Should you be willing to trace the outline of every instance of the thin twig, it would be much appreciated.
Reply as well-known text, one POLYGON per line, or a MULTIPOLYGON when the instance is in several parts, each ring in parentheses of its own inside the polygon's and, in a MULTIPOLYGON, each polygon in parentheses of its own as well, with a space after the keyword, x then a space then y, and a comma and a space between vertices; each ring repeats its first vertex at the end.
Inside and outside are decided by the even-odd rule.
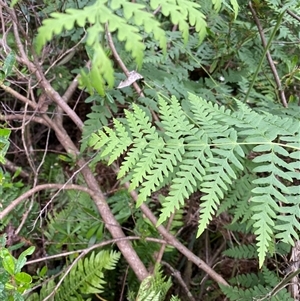
MULTIPOLYGON (((268 49, 266 52, 267 59, 269 63, 272 72, 275 80, 281 101, 284 107, 288 107, 288 106, 284 91, 281 84, 281 80, 280 79, 276 68, 270 53, 268 49)), ((268 46, 263 32, 263 29, 258 18, 255 10, 252 5, 251 0, 248 4, 256 24, 261 38, 262 44, 266 50, 268 46)))
MULTIPOLYGON (((161 262, 166 246, 164 243, 163 245, 161 245, 160 249, 156 258, 156 264, 159 264, 161 262)), ((175 214, 175 213, 172 213, 169 219, 168 220, 167 227, 166 225, 166 229, 169 233, 175 214)))
POLYGON ((12 162, 6 158, 5 159, 4 167, 13 172, 14 173, 18 171, 19 176, 23 177, 24 178, 29 178, 30 174, 25 171, 21 169, 21 168, 17 166, 12 162))
MULTIPOLYGON (((128 78, 130 75, 130 73, 126 66, 120 57, 116 49, 110 32, 108 28, 108 25, 106 25, 106 30, 109 47, 111 48, 113 55, 118 64, 128 78)), ((142 90, 138 84, 139 83, 135 82, 132 84, 138 95, 142 97, 146 97, 145 96, 142 90)), ((156 114, 153 110, 151 110, 151 114, 152 114, 154 120, 158 122, 159 120, 159 119, 156 114)))
POLYGON ((290 10, 287 10, 286 12, 295 19, 300 22, 300 16, 296 15, 295 13, 290 10))
MULTIPOLYGON (((116 61, 127 77, 129 77, 130 73, 126 66, 120 57, 116 49, 110 32, 107 25, 106 26, 106 32, 109 46, 112 51, 114 57, 116 61)), ((145 97, 145 96, 142 91, 143 90, 139 87, 138 83, 135 82, 132 84, 139 96, 145 97)))
POLYGON ((25 200, 33 195, 39 191, 47 189, 57 189, 62 190, 60 189, 71 190, 77 190, 88 193, 93 199, 95 196, 95 192, 92 190, 86 187, 78 185, 72 184, 67 184, 69 185, 63 184, 53 184, 47 183, 49 184, 44 184, 38 185, 24 193, 9 204, 4 210, 0 211, 0 220, 1 220, 6 216, 14 209, 25 200))
POLYGON ((186 284, 182 278, 181 275, 180 271, 179 271, 175 269, 169 264, 166 262, 162 261, 161 264, 165 266, 171 271, 172 275, 175 279, 176 278, 178 282, 181 286, 185 292, 185 293, 187 297, 190 301, 196 301, 196 300, 192 294, 189 290, 186 284))
POLYGON ((167 242, 162 239, 155 238, 149 237, 145 237, 141 238, 140 236, 128 236, 126 237, 116 238, 108 240, 105 241, 97 244, 95 244, 88 248, 80 249, 78 250, 65 252, 40 258, 32 260, 26 262, 25 265, 28 265, 46 261, 63 257, 84 252, 89 252, 95 249, 106 246, 106 245, 113 244, 117 243, 118 241, 131 240, 138 240, 142 239, 150 242, 154 242, 160 244, 167 244, 165 243, 167 242))
MULTIPOLYGON (((90 252, 95 249, 109 244, 116 243, 122 241, 137 240, 141 239, 140 237, 136 236, 128 236, 130 237, 125 237, 112 239, 107 241, 96 244, 90 247, 85 249, 68 252, 61 254, 56 255, 47 257, 46 259, 54 258, 54 256, 60 257, 69 255, 77 253, 78 254, 79 252, 79 255, 66 270, 64 274, 57 284, 53 290, 47 297, 42 300, 44 301, 49 300, 52 296, 56 294, 56 293, 63 281, 81 258, 82 258, 90 252)), ((163 242, 165 241, 154 238, 146 238, 146 240, 159 243, 165 243, 163 242)), ((32 260, 34 261, 27 262, 27 265, 31 263, 35 263, 39 261, 35 260, 32 260)))
POLYGON ((32 48, 34 60, 34 64, 30 62, 24 50, 24 48, 19 35, 19 30, 24 31, 21 25, 17 23, 17 19, 14 10, 10 11, 13 21, 14 19, 13 25, 13 29, 16 42, 20 55, 20 59, 24 62, 32 73, 35 73, 40 83, 40 85, 49 98, 62 108, 63 110, 70 118, 76 125, 81 131, 83 127, 83 123, 79 117, 68 105, 62 98, 57 91, 55 91, 43 74, 41 67, 34 52, 33 46, 32 48))

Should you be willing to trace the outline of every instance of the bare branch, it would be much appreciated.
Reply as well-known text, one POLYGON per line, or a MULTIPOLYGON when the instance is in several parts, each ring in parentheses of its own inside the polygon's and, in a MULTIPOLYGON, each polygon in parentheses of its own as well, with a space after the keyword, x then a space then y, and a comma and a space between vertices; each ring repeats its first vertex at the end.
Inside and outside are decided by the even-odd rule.
MULTIPOLYGON (((281 83, 277 70, 270 53, 269 50, 267 50, 266 55, 271 69, 276 83, 278 92, 280 96, 281 101, 284 107, 288 107, 288 106, 284 91, 282 87, 281 83)), ((260 35, 263 47, 265 48, 267 47, 267 43, 263 32, 263 28, 262 27, 255 11, 252 5, 251 0, 248 4, 256 24, 260 35)))
POLYGON ((2 211, 0 213, 0 220, 1 220, 6 216, 14 209, 25 200, 27 199, 39 191, 47 189, 54 189, 77 190, 88 193, 92 198, 95 198, 95 192, 92 190, 86 187, 78 185, 72 184, 64 185, 66 184, 52 184, 48 183, 50 184, 44 184, 36 186, 33 188, 29 190, 13 201, 2 211))
MULTIPOLYGON (((188 258, 192 262, 205 272, 214 280, 218 283, 228 286, 228 284, 224 278, 213 270, 210 266, 198 257, 181 243, 171 234, 167 231, 165 227, 161 225, 157 226, 157 219, 147 205, 144 203, 139 207, 145 215, 157 229, 159 233, 163 236, 167 243, 173 245, 177 250, 188 258)), ((138 197, 136 191, 130 191, 131 196, 136 202, 138 197)), ((130 184, 128 182, 123 185, 128 189, 130 184)))

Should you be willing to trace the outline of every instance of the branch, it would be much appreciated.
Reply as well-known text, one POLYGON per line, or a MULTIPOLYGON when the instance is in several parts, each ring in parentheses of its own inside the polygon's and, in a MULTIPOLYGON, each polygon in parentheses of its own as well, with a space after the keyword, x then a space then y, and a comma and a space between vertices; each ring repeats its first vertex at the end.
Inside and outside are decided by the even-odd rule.
POLYGON ((32 260, 28 261, 27 261, 25 265, 35 264, 36 263, 59 258, 68 256, 74 254, 76 254, 84 252, 89 252, 97 248, 103 247, 110 244, 114 244, 120 241, 127 240, 140 240, 142 239, 146 241, 153 242, 160 244, 167 244, 164 240, 156 238, 149 237, 131 236, 126 236, 128 237, 124 237, 107 240, 100 243, 94 245, 88 248, 72 251, 62 253, 49 256, 32 260))
POLYGON ((298 21, 300 22, 300 16, 297 15, 290 10, 287 10, 287 13, 292 17, 298 21))
POLYGON ((4 167, 9 170, 13 172, 14 173, 18 171, 19 175, 20 176, 24 178, 27 178, 28 179, 30 175, 25 171, 21 169, 21 168, 17 166, 12 162, 6 158, 5 159, 4 167))
MULTIPOLYGON (((118 64, 125 74, 126 74, 127 78, 130 76, 130 73, 126 66, 120 57, 115 47, 111 34, 108 29, 107 24, 106 26, 106 30, 108 42, 109 46, 112 51, 114 57, 118 64)), ((139 86, 137 82, 133 82, 133 84, 132 84, 139 96, 144 97, 146 97, 145 96, 142 90, 139 86)), ((159 119, 153 110, 151 110, 151 113, 155 121, 159 121, 159 119)))
POLYGON ((2 211, 0 213, 0 220, 1 220, 11 212, 17 206, 23 201, 35 194, 36 192, 47 189, 51 189, 70 190, 77 190, 88 193, 92 198, 96 198, 95 192, 92 190, 86 187, 78 185, 72 184, 44 184, 36 186, 35 187, 29 190, 13 201, 2 211))
POLYGON ((17 23, 17 18, 15 14, 14 10, 10 9, 9 12, 12 17, 13 21, 13 27, 14 35, 16 42, 18 50, 19 50, 20 56, 19 60, 21 60, 28 68, 31 72, 36 74, 39 84, 44 91, 47 96, 60 107, 63 109, 63 110, 77 126, 81 130, 83 126, 83 123, 79 117, 68 105, 62 98, 53 88, 45 77, 43 73, 34 51, 33 47, 31 47, 33 52, 34 60, 34 64, 30 62, 24 50, 24 48, 19 35, 19 30, 24 31, 21 25, 17 23))
POLYGON ((175 278, 176 278, 178 282, 182 287, 185 292, 185 293, 187 297, 190 301, 196 301, 192 294, 189 290, 186 284, 182 278, 181 275, 180 271, 177 270, 172 267, 171 265, 164 261, 160 262, 169 269, 174 277, 175 278))
MULTIPOLYGON (((229 285, 223 277, 214 271, 211 267, 198 257, 181 243, 161 225, 157 227, 157 219, 147 205, 144 202, 140 207, 140 208, 144 214, 151 222, 157 229, 159 233, 163 236, 167 243, 172 245, 181 253, 185 256, 192 262, 205 272, 214 280, 218 283, 228 286, 229 285)), ((138 197, 136 191, 130 191, 131 196, 136 202, 138 197)), ((127 182, 123 185, 128 189, 130 184, 127 182)))
MULTIPOLYGON (((107 26, 106 25, 106 30, 109 47, 111 48, 113 55, 116 61, 127 77, 131 76, 130 75, 130 73, 126 66, 123 62, 118 53, 113 42, 113 40, 110 32, 109 31, 107 26)), ((138 83, 135 82, 132 84, 139 96, 145 97, 145 96, 142 91, 143 90, 139 87, 138 83)))
MULTIPOLYGON (((27 66, 30 72, 35 73, 39 82, 40 87, 43 89, 46 95, 66 112, 81 131, 83 127, 83 123, 76 113, 72 110, 64 100, 53 88, 44 76, 36 56, 34 54, 34 65, 27 57, 22 44, 21 41, 18 30, 23 30, 20 24, 17 23, 17 19, 15 13, 12 9, 8 9, 12 18, 14 34, 20 57, 18 55, 17 60, 27 66)), ((93 173, 87 165, 85 160, 82 157, 76 162, 90 190, 94 191, 96 197, 93 199, 98 210, 108 230, 114 238, 126 237, 120 225, 111 211, 93 173)), ((144 280, 149 274, 143 263, 128 240, 117 242, 117 245, 122 253, 122 254, 140 281, 144 280)), ((80 153, 75 145, 63 127, 52 120, 45 114, 42 116, 49 126, 54 130, 59 141, 66 151, 67 153, 72 154, 74 158, 78 158, 80 153)))
MULTIPOLYGON (((283 105, 283 106, 287 108, 288 106, 285 95, 284 91, 282 88, 281 82, 276 68, 271 56, 269 50, 267 50, 266 53, 267 59, 269 63, 271 69, 277 86, 277 90, 279 91, 280 98, 283 105)), ((263 28, 262 27, 255 11, 252 5, 251 0, 249 3, 249 7, 250 9, 256 24, 261 38, 262 44, 265 49, 268 49, 268 46, 263 32, 263 28)))

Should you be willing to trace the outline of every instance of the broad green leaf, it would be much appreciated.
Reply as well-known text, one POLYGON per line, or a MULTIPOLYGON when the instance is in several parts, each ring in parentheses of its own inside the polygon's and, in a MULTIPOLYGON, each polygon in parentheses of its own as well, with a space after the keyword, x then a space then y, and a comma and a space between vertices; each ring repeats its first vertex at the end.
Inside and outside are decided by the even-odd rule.
POLYGON ((7 251, 5 255, 3 257, 1 253, 3 267, 10 275, 14 275, 15 272, 16 260, 11 254, 7 251))
POLYGON ((24 272, 19 272, 14 275, 15 280, 21 284, 30 284, 32 281, 32 277, 28 274, 24 272))

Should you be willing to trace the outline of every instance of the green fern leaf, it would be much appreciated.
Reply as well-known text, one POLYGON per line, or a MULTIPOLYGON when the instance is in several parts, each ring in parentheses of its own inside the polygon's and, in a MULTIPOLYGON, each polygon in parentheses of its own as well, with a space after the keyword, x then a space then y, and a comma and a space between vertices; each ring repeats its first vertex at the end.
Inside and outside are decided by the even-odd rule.
MULTIPOLYGON (((232 185, 232 179, 236 179, 235 167, 236 167, 242 170, 243 166, 237 158, 237 154, 235 154, 236 148, 236 141, 237 137, 235 131, 227 131, 230 136, 226 139, 214 139, 213 144, 221 146, 216 149, 212 149, 212 153, 217 153, 218 157, 209 158, 208 161, 212 165, 206 169, 206 173, 201 184, 202 192, 207 193, 201 199, 201 205, 203 209, 200 214, 200 223, 198 229, 197 236, 200 236, 206 228, 207 225, 218 208, 217 205, 221 204, 219 200, 224 198, 224 191, 228 190, 228 185, 232 185)), ((243 151, 238 147, 238 153, 244 155, 243 151)))
POLYGON ((103 292, 105 282, 104 277, 103 270, 109 270, 114 269, 120 257, 120 253, 116 252, 101 251, 95 255, 94 251, 89 257, 79 261, 76 266, 72 269, 70 273, 65 279, 62 286, 58 292, 57 296, 57 300, 70 300, 70 297, 77 296, 79 291, 82 294, 94 294, 103 292))
POLYGON ((201 137, 201 133, 196 129, 190 129, 190 136, 185 138, 185 148, 186 150, 180 163, 179 168, 171 184, 169 193, 162 205, 161 213, 157 224, 160 224, 167 220, 174 211, 175 208, 178 209, 184 204, 184 200, 188 198, 191 194, 197 190, 205 174, 205 167, 208 167, 206 159, 210 153, 209 145, 208 145, 206 136, 201 137), (201 149, 196 145, 204 145, 201 149))
POLYGON ((237 0, 230 0, 231 5, 232 5, 235 17, 235 20, 238 14, 239 8, 239 6, 237 0))
MULTIPOLYGON (((68 9, 67 8, 66 13, 55 13, 57 12, 51 14, 51 19, 47 19, 43 21, 43 26, 38 29, 38 34, 36 40, 36 49, 39 54, 41 50, 46 43, 46 42, 51 40, 55 34, 59 34, 65 29, 70 30, 74 27, 75 21, 81 27, 85 26, 86 22, 95 23, 98 11, 96 10, 94 6, 89 6, 82 9, 84 10, 68 9)), ((100 10, 104 7, 100 4, 101 5, 100 10)))
POLYGON ((249 259, 258 257, 257 256, 257 250, 255 245, 253 244, 245 245, 244 244, 231 248, 228 249, 223 252, 224 255, 227 256, 237 259, 241 259, 244 258, 249 259))
MULTIPOLYGON (((299 222, 300 216, 299 199, 299 195, 298 198, 294 197, 287 197, 288 203, 294 203, 297 205, 286 207, 280 208, 280 210, 282 214, 277 217, 278 223, 275 227, 275 228, 278 232, 275 237, 291 245, 294 245, 294 241, 299 239, 300 224, 299 222), (296 227, 297 233, 295 230, 296 227), (290 201, 288 200, 293 199, 290 201)), ((299 191, 299 186, 298 189, 299 191)))
POLYGON ((255 222, 253 226, 254 226, 255 230, 254 232, 257 236, 257 240, 259 263, 260 268, 263 264, 268 250, 268 248, 273 238, 273 229, 275 225, 274 220, 276 217, 276 211, 278 211, 278 206, 276 202, 268 195, 262 195, 251 198, 251 202, 253 205, 251 208, 252 211, 256 212, 252 218, 255 222))
POLYGON ((213 6, 217 13, 218 12, 219 12, 221 8, 223 1, 219 0, 212 0, 212 2, 213 6))
MULTIPOLYGON (((230 284, 233 285, 238 285, 242 286, 246 288, 250 288, 256 286, 260 283, 264 283, 264 279, 262 273, 254 274, 256 273, 249 273, 247 274, 242 274, 238 275, 230 280, 230 284)), ((253 247, 255 248, 254 244, 253 247)))
MULTIPOLYGON (((169 172, 172 172, 178 161, 181 162, 181 156, 184 152, 183 139, 174 140, 170 140, 166 143, 161 139, 159 139, 154 148, 151 150, 151 144, 149 144, 150 150, 150 155, 155 154, 156 158, 154 165, 152 159, 144 165, 148 170, 147 174, 144 175, 145 180, 142 185, 137 202, 137 206, 140 206, 146 199, 160 184, 164 182, 164 177, 168 177, 169 172), (149 163, 153 165, 151 169, 149 163), (162 149, 164 151, 162 154, 162 149), (154 150, 154 153, 151 152, 154 150)), ((143 158, 141 161, 144 162, 143 158)))
POLYGON ((122 1, 123 2, 122 4, 124 13, 124 17, 128 20, 133 16, 135 23, 139 26, 143 25, 146 33, 151 33, 153 34, 155 39, 159 41, 159 45, 163 51, 163 53, 166 53, 166 45, 167 45, 165 32, 160 28, 160 23, 156 20, 154 19, 153 14, 149 14, 149 13, 142 10, 145 6, 140 4, 130 2, 126 2, 122 1))
POLYGON ((120 156, 131 145, 132 141, 125 129, 125 127, 116 119, 114 119, 115 131, 108 127, 104 127, 105 132, 99 130, 98 135, 92 133, 89 145, 98 149, 106 145, 106 147, 102 150, 101 157, 105 157, 110 154, 109 165, 120 156))
POLYGON ((151 0, 150 3, 152 9, 156 9, 160 6, 162 14, 166 16, 170 16, 171 20, 173 24, 178 24, 179 28, 182 33, 185 42, 186 44, 188 40, 189 30, 189 23, 191 26, 195 26, 195 30, 199 33, 199 39, 201 43, 206 35, 206 29, 207 25, 205 21, 205 16, 199 11, 200 5, 191 1, 187 0, 176 0, 176 2, 172 0, 161 1, 155 0, 151 0))

